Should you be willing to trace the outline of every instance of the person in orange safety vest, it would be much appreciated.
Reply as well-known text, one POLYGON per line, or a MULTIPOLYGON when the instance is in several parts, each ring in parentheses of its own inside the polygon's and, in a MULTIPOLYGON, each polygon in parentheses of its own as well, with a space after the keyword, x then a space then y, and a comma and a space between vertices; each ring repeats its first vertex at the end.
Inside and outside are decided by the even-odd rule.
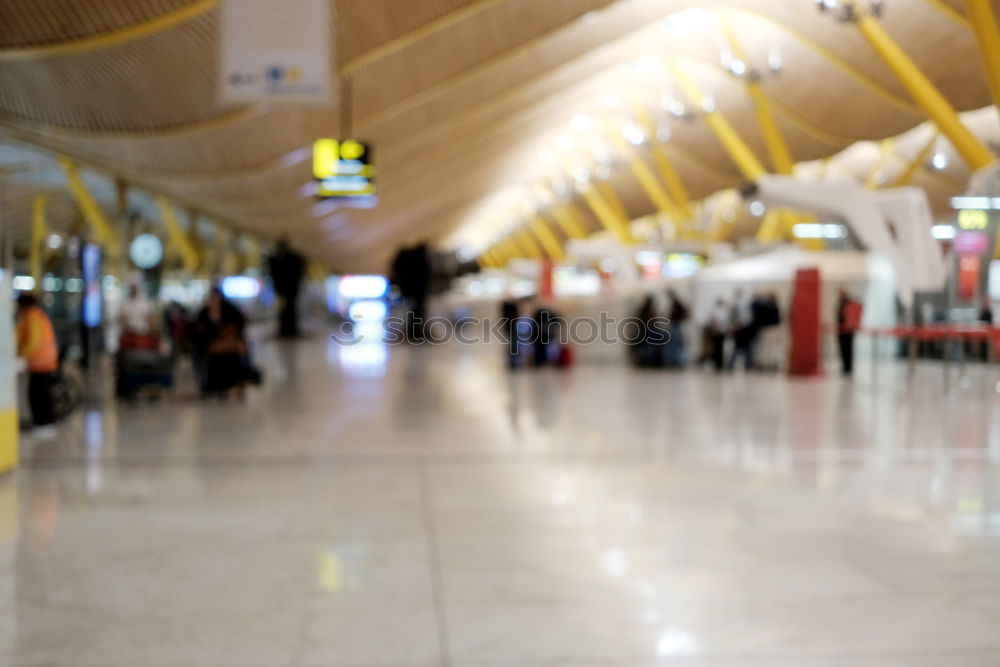
POLYGON ((38 427, 48 427, 54 424, 55 420, 52 392, 52 378, 58 367, 58 347, 52 323, 32 294, 20 294, 17 300, 17 333, 18 355, 25 360, 29 373, 28 397, 34 424, 38 427))

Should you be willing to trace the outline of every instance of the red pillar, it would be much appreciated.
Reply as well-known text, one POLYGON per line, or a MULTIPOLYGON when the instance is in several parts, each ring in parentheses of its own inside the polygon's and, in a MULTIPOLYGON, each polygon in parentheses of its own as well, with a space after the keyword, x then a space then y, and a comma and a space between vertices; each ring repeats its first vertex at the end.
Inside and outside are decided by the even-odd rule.
POLYGON ((795 277, 790 314, 791 345, 789 371, 790 376, 817 376, 823 374, 822 339, 822 283, 819 270, 815 268, 798 270, 795 277))
POLYGON ((538 295, 544 299, 548 299, 554 297, 554 262, 550 259, 543 259, 539 281, 538 295))

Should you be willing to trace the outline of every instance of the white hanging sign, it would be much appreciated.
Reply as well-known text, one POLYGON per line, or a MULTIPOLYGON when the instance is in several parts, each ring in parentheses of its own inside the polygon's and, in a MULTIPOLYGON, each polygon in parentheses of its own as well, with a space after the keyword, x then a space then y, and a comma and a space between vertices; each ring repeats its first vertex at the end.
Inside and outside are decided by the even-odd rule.
POLYGON ((253 103, 260 102, 327 105, 332 103, 331 64, 333 57, 329 0, 221 0, 221 100, 226 103, 253 103))

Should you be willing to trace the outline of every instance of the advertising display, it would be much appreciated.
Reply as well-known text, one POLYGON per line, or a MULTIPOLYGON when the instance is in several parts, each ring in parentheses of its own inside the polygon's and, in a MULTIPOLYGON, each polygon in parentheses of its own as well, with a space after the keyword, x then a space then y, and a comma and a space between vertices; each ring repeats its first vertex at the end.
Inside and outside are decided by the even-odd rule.
POLYGON ((224 103, 280 103, 329 105, 334 102, 331 82, 332 36, 329 3, 325 0, 293 0, 294 11, 282 4, 283 11, 275 11, 276 0, 224 0, 221 4, 221 40, 220 97, 224 103))
POLYGON ((99 328, 103 322, 102 265, 101 249, 95 244, 85 244, 81 251, 81 271, 84 284, 84 292, 82 302, 82 320, 85 327, 89 329, 99 328))
MULTIPOLYGON (((998 233, 997 212, 992 206, 988 209, 971 207, 959 209, 957 213, 955 236, 953 241, 954 257, 954 296, 958 306, 976 306, 987 296, 989 287, 989 272, 985 269, 993 258, 998 233)), ((975 204, 979 202, 979 198, 967 198, 959 202, 963 204, 975 204)))

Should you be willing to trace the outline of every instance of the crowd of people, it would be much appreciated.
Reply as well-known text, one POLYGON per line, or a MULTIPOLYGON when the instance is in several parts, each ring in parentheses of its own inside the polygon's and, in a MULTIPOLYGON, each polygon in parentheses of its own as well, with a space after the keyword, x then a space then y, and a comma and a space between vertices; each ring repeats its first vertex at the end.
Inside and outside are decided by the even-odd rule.
POLYGON ((709 317, 702 330, 702 349, 698 361, 700 365, 709 364, 718 372, 735 370, 741 362, 745 370, 775 370, 779 367, 781 343, 778 339, 783 316, 775 293, 771 292, 758 292, 747 298, 742 290, 738 290, 730 303, 721 297, 716 300, 709 317))
POLYGON ((568 367, 573 363, 572 348, 566 342, 565 322, 553 308, 542 299, 535 297, 527 297, 519 299, 509 298, 502 302, 500 315, 501 329, 506 336, 508 349, 507 362, 510 369, 529 367, 568 367))
POLYGON ((127 299, 122 304, 120 321, 122 327, 117 358, 117 384, 119 396, 131 396, 137 388, 148 386, 170 387, 173 383, 173 372, 177 361, 184 356, 190 356, 201 392, 205 396, 241 395, 246 387, 260 382, 260 373, 253 364, 246 335, 246 319, 240 309, 225 297, 219 287, 211 290, 202 308, 192 315, 179 302, 171 301, 161 312, 143 293, 139 285, 131 285, 127 299))

